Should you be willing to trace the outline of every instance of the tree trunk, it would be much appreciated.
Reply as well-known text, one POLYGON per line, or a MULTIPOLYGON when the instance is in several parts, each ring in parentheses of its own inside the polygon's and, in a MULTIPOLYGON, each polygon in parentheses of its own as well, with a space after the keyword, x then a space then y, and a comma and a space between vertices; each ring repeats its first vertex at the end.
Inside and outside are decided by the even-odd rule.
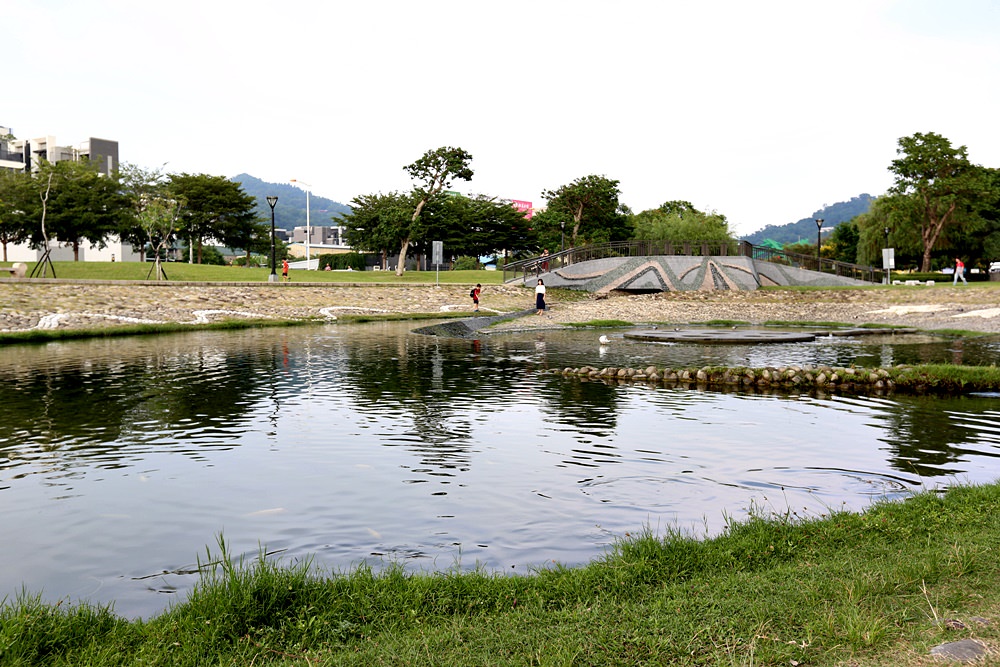
POLYGON ((583 204, 581 203, 573 214, 573 218, 574 222, 571 241, 572 247, 576 247, 577 237, 582 218, 583 204))
POLYGON ((931 253, 936 244, 941 232, 956 208, 956 203, 951 203, 945 213, 938 218, 928 211, 927 216, 928 221, 927 225, 922 228, 921 233, 923 245, 923 250, 921 272, 931 272, 931 253))
POLYGON ((399 254, 397 267, 395 272, 397 276, 401 276, 404 274, 406 257, 410 241, 408 237, 402 242, 399 254))

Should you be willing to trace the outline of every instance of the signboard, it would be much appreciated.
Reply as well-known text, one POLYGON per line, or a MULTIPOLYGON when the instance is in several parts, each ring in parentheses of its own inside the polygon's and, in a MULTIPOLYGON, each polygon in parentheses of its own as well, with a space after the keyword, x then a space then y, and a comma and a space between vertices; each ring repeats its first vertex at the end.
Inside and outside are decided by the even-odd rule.
POLYGON ((443 242, 439 241, 432 241, 432 264, 438 265, 443 264, 443 242))
POLYGON ((883 262, 883 268, 887 270, 895 268, 894 261, 894 248, 882 248, 883 262))
POLYGON ((521 212, 526 213, 525 217, 530 220, 532 218, 533 212, 532 202, 528 201, 518 200, 511 200, 512 204, 517 211, 521 212))

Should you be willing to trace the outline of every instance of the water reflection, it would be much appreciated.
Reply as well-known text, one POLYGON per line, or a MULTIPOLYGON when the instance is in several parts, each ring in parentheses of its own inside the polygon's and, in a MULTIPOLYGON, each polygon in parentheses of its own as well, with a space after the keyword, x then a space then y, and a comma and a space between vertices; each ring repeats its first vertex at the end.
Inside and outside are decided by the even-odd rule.
POLYGON ((27 587, 52 599, 68 596, 115 602, 121 614, 152 614, 194 582, 184 572, 222 530, 236 551, 254 555, 260 543, 334 568, 398 557, 434 569, 475 563, 514 572, 555 559, 570 564, 593 559, 615 536, 647 525, 719 530, 723 513, 737 516, 752 503, 817 512, 840 505, 861 509, 870 499, 953 479, 992 481, 1000 468, 1000 414, 996 396, 979 395, 956 398, 835 396, 688 390, 568 379, 537 371, 582 365, 663 366, 893 363, 985 358, 998 352, 991 341, 939 342, 884 336, 863 341, 825 340, 812 344, 737 347, 631 344, 618 337, 602 351, 593 331, 504 334, 470 342, 409 334, 409 323, 197 334, 0 348, 0 380, 7 389, 0 410, 0 526, 10 538, 0 546, 2 595, 27 587))

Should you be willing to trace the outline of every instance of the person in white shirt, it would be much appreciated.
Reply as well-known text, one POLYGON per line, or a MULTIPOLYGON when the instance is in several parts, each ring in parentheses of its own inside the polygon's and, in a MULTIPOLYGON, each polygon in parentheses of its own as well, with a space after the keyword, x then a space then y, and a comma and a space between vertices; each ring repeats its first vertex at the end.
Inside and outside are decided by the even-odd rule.
POLYGON ((535 290, 536 314, 540 316, 543 315, 546 307, 545 302, 545 297, 546 289, 542 279, 539 279, 535 290))

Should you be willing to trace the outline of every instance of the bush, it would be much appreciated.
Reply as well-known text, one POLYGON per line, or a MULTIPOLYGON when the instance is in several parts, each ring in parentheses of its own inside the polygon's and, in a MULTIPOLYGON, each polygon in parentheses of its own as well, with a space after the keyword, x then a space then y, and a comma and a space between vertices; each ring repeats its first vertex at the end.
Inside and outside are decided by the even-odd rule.
POLYGON ((326 266, 330 266, 331 270, 345 270, 349 268, 353 270, 362 271, 366 269, 366 264, 364 256, 356 252, 348 252, 350 253, 332 254, 323 254, 319 256, 318 261, 319 270, 325 270, 326 266))
MULTIPOLYGON (((906 273, 893 270, 892 275, 893 280, 917 280, 923 282, 930 280, 937 282, 944 282, 951 283, 954 277, 952 273, 947 274, 936 272, 923 273, 919 272, 906 273)), ((967 269, 965 275, 966 280, 969 282, 989 280, 989 274, 983 270, 977 274, 973 274, 967 269)))
MULTIPOLYGON (((215 246, 207 245, 201 245, 201 264, 208 265, 218 265, 223 266, 227 263, 221 252, 215 246)), ((189 251, 187 246, 182 246, 181 251, 181 257, 186 258, 189 256, 189 251)), ((198 260, 198 249, 196 246, 193 253, 196 263, 198 260)))
POLYGON ((477 270, 482 269, 477 258, 466 256, 462 256, 457 259, 454 264, 453 270, 477 270))

